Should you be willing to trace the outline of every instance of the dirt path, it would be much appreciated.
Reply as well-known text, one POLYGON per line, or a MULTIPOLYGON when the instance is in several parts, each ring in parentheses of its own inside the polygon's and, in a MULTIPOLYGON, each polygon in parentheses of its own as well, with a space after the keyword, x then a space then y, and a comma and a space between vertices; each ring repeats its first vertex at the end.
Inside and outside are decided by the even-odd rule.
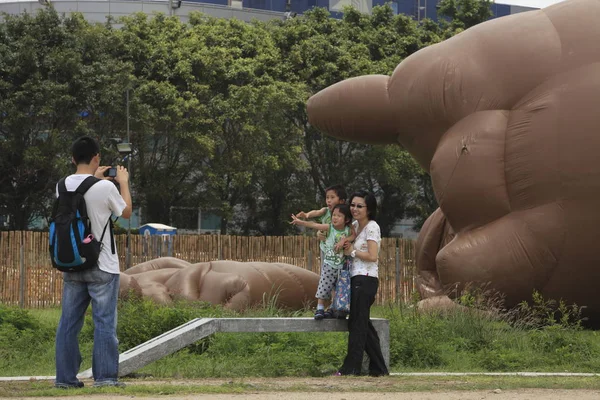
MULTIPOLYGON (((369 400, 374 399, 397 400, 565 400, 569 399, 580 400, 598 400, 600 396, 600 391, 574 390, 556 390, 524 389, 523 390, 491 391, 456 391, 448 392, 444 391, 428 392, 395 393, 367 392, 338 393, 324 392, 263 392, 239 394, 197 394, 181 396, 168 395, 157 397, 134 396, 128 395, 125 390, 123 395, 89 395, 84 398, 90 400, 108 400, 128 398, 138 398, 142 400, 193 400, 197 399, 224 400, 312 400, 316 399, 339 400, 369 400)), ((50 397, 55 400, 75 400, 82 399, 81 395, 69 397, 50 397)), ((21 400, 35 400, 44 399, 44 397, 26 397, 21 400)))
MULTIPOLYGON (((438 390, 424 391, 410 387, 410 380, 400 380, 393 377, 383 378, 359 378, 329 377, 327 378, 256 378, 230 379, 178 380, 167 381, 155 380, 137 380, 124 381, 132 387, 113 394, 94 394, 88 393, 70 396, 50 397, 54 400, 103 400, 131 398, 138 398, 142 400, 193 400, 197 399, 226 400, 311 400, 315 399, 334 400, 369 400, 374 399, 397 400, 561 400, 567 399, 582 400, 600 400, 600 390, 529 389, 512 389, 468 390, 468 384, 464 390, 456 390, 456 385, 450 390, 444 387, 447 383, 440 382, 438 390), (133 389, 143 385, 168 385, 185 387, 187 394, 163 395, 154 394, 148 397, 133 389), (237 390, 244 392, 227 394, 193 393, 195 387, 204 392, 213 387, 218 391, 229 390, 228 385, 233 393, 237 390)), ((45 397, 21 397, 26 400, 39 400, 45 397)), ((91 385, 92 381, 84 381, 87 387, 91 385)))

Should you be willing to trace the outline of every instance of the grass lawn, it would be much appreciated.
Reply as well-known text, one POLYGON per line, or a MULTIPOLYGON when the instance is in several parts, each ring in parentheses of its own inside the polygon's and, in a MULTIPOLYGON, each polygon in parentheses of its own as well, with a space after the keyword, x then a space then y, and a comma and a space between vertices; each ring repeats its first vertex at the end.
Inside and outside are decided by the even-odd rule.
MULTIPOLYGON (((520 371, 543 372, 600 372, 600 342, 596 331, 583 329, 577 322, 548 319, 536 325, 522 323, 501 313, 482 313, 470 307, 441 315, 421 314, 405 304, 373 307, 372 316, 390 319, 390 348, 391 372, 509 372, 520 371)), ((328 376, 340 366, 347 346, 347 332, 314 333, 218 333, 136 371, 135 376, 153 380, 176 379, 236 379, 272 377, 315 378, 328 376)), ((60 313, 60 309, 29 310, 0 306, 0 376, 54 376, 54 336, 60 313)), ((312 317, 311 310, 292 312, 276 309, 268 305, 241 314, 203 303, 181 303, 170 306, 159 306, 147 300, 120 302, 118 335, 120 342, 120 350, 124 351, 197 317, 312 317)), ((574 382, 581 387, 594 387, 595 379, 577 378, 461 377, 459 382, 470 382, 474 385, 484 385, 500 379, 508 385, 534 383, 534 388, 559 382, 564 386, 574 382)), ((93 338, 93 324, 89 310, 80 337, 80 346, 84 360, 81 370, 90 369, 93 338)), ((426 378, 410 377, 410 381, 434 385, 426 378)), ((36 383, 31 390, 43 390, 45 383, 36 383)), ((404 377, 391 378, 401 382, 404 377)))

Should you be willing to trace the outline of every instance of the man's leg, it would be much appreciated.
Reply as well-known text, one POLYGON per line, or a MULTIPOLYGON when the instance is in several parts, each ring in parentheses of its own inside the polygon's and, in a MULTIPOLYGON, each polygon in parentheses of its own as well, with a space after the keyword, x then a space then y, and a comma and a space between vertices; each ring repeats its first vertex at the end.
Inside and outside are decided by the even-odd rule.
POLYGON ((63 280, 62 312, 56 335, 56 386, 61 387, 79 387, 83 386, 76 376, 79 370, 82 360, 79 348, 78 337, 84 322, 85 312, 89 304, 90 300, 87 290, 87 283, 77 280, 71 280, 79 273, 63 273, 63 280))
POLYGON ((88 286, 90 295, 92 298, 92 306, 93 318, 95 326, 94 335, 94 344, 92 364, 92 370, 95 381, 95 385, 113 385, 117 383, 118 375, 118 363, 119 359, 118 346, 118 342, 116 334, 117 318, 117 301, 119 289, 119 275, 105 272, 98 269, 94 269, 89 272, 89 281, 88 286))

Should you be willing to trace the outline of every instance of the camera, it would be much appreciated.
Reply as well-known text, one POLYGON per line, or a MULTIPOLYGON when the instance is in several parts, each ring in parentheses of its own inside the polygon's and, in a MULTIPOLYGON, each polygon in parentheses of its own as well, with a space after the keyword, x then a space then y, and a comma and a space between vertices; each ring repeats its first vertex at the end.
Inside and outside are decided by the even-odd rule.
POLYGON ((113 177, 113 178, 117 176, 117 168, 113 167, 111 167, 104 172, 104 176, 107 177, 113 177))

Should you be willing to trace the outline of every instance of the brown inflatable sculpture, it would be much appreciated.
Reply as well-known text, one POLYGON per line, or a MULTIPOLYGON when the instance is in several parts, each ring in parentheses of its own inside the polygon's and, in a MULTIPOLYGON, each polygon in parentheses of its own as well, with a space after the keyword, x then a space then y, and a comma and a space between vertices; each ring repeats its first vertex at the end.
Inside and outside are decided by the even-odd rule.
POLYGON ((124 297, 131 293, 151 298, 160 303, 168 303, 178 299, 209 302, 213 304, 221 304, 226 308, 238 310, 272 301, 279 307, 299 310, 311 304, 314 300, 319 278, 317 274, 293 265, 281 263, 220 261, 192 263, 176 258, 166 257, 152 260, 139 264, 120 274, 120 296, 124 297))
POLYGON ((487 284, 505 294, 508 306, 530 299, 535 288, 547 299, 561 300, 587 307, 586 314, 600 320, 600 64, 600 0, 569 0, 547 8, 500 18, 480 24, 448 40, 421 50, 400 63, 391 76, 372 75, 349 79, 322 90, 308 101, 309 122, 331 136, 350 141, 378 144, 396 143, 403 145, 430 174, 440 209, 430 216, 420 233, 417 245, 420 292, 425 299, 443 296, 468 283, 487 284))

